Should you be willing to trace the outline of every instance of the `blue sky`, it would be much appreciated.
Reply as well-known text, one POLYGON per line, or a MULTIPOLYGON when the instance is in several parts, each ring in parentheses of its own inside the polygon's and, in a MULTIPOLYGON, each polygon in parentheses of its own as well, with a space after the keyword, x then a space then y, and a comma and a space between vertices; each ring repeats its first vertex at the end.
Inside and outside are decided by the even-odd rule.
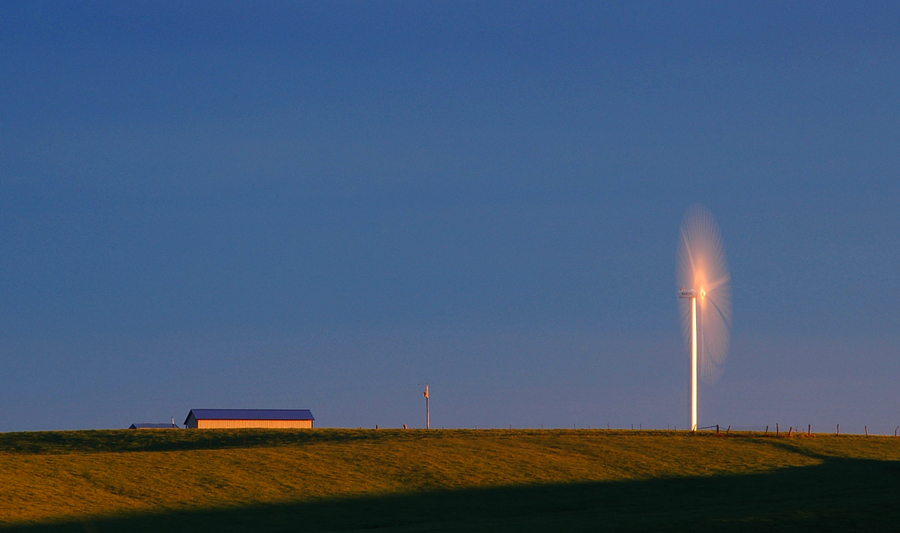
POLYGON ((731 350, 720 381, 700 385, 700 423, 752 428, 780 425, 890 433, 900 424, 896 378, 900 370, 900 105, 900 9, 891 3, 539 3, 517 2, 95 3, 35 2, 0 6, 0 296, 0 431, 124 427, 133 422, 183 420, 191 407, 310 407, 321 426, 424 426, 423 383, 431 383, 433 425, 449 427, 688 426, 689 356, 680 331, 675 268, 679 224, 691 203, 702 202, 718 219, 732 274, 734 317, 731 350))

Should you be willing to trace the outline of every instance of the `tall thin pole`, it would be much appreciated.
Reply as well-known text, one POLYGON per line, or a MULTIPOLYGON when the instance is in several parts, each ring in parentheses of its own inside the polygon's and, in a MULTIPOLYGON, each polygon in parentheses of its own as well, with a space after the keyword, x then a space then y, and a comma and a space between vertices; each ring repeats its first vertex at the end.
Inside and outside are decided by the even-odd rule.
POLYGON ((697 360, 698 337, 697 330, 697 304, 696 297, 691 299, 692 303, 692 338, 691 367, 691 377, 692 381, 691 394, 691 402, 692 408, 691 423, 692 431, 697 431, 697 400, 698 396, 697 369, 698 365, 697 360))
POLYGON ((429 402, 430 398, 428 385, 426 382, 426 387, 425 391, 424 396, 426 400, 426 429, 430 429, 430 409, 429 402))

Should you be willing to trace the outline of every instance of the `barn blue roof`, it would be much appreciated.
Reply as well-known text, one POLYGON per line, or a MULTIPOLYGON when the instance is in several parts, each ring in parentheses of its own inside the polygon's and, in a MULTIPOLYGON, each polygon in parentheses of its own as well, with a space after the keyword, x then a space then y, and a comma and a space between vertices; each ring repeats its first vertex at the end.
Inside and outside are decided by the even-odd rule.
POLYGON ((196 420, 206 420, 315 420, 310 410, 306 409, 191 409, 185 421, 185 425, 192 414, 196 420))

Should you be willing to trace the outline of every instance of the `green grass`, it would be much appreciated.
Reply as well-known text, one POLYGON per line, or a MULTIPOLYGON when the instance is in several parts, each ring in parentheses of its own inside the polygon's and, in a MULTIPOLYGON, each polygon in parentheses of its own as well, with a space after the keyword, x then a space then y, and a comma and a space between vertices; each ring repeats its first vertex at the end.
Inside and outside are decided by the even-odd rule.
POLYGON ((900 438, 820 435, 786 438, 746 434, 719 435, 656 431, 554 430, 180 430, 39 432, 0 434, 0 529, 18 531, 331 531, 380 529, 393 531, 700 530, 745 530, 752 531, 897 529, 900 511, 900 438))

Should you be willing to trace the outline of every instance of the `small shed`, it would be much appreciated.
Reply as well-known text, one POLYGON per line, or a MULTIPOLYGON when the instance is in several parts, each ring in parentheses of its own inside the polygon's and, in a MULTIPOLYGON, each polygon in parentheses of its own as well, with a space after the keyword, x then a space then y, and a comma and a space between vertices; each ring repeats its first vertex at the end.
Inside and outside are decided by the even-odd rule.
POLYGON ((306 409, 191 409, 184 423, 187 428, 212 429, 243 428, 313 428, 314 418, 310 410, 306 409))
POLYGON ((179 429, 179 426, 173 423, 134 423, 130 425, 128 429, 179 429))

